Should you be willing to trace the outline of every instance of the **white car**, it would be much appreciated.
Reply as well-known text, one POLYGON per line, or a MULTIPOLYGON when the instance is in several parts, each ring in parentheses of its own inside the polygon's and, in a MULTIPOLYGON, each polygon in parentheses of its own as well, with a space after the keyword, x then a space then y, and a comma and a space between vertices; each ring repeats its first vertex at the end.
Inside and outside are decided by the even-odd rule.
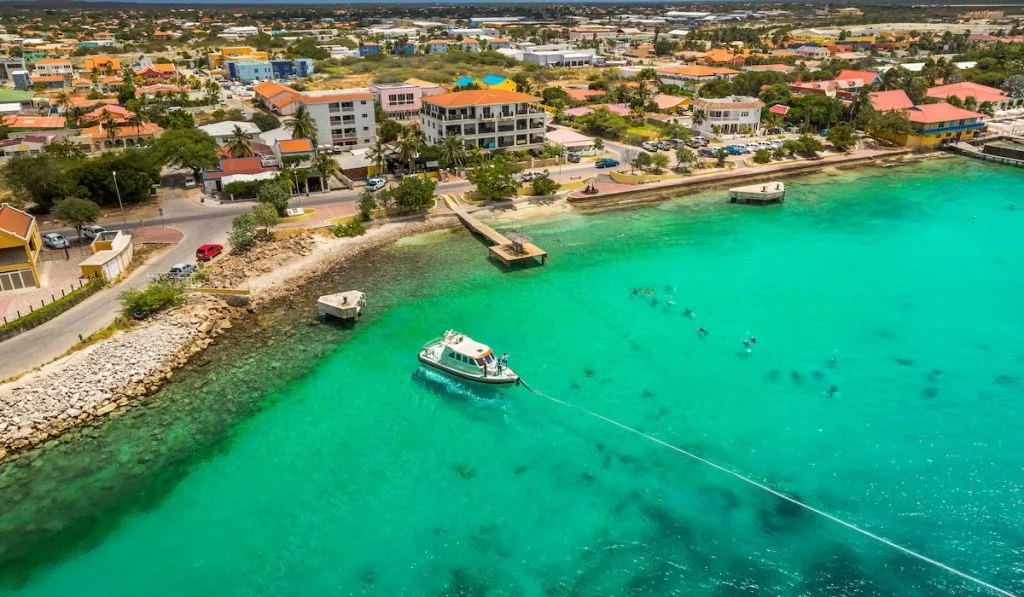
POLYGON ((370 191, 377 191, 384 188, 387 183, 386 177, 371 177, 367 179, 366 189, 370 191))
POLYGON ((69 248, 70 244, 64 236, 58 233, 46 233, 42 238, 44 245, 53 249, 69 248))
POLYGON ((648 141, 642 143, 641 146, 643 149, 649 152, 658 152, 658 147, 657 143, 648 141))
POLYGON ((96 225, 91 225, 83 228, 82 232, 85 237, 89 239, 96 239, 98 235, 99 235, 107 230, 104 227, 96 225))

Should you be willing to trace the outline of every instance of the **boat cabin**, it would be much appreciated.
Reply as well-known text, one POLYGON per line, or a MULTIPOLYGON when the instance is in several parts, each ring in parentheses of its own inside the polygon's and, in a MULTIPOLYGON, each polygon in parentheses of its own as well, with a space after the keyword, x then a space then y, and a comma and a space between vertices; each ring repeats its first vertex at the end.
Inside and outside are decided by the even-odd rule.
POLYGON ((495 356, 489 347, 467 338, 460 334, 448 338, 443 355, 446 361, 453 364, 462 365, 473 370, 488 366, 495 362, 495 356))

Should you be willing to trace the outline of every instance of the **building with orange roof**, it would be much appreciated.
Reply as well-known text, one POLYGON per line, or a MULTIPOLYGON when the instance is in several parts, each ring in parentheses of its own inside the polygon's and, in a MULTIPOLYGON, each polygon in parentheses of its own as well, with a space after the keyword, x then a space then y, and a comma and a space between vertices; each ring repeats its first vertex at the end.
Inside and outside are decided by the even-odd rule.
POLYGON ((34 217, 27 213, 8 204, 0 204, 0 292, 42 285, 37 265, 42 247, 42 242, 38 226, 34 217))
POLYGON ((3 124, 13 130, 32 130, 55 129, 61 129, 65 127, 66 121, 64 117, 58 116, 36 116, 21 114, 16 114, 3 117, 3 124))
POLYGON ((166 81, 176 76, 177 72, 175 66, 170 63, 157 63, 136 73, 136 75, 150 82, 157 82, 166 81))
POLYGON ((884 138, 903 146, 919 148, 924 147, 934 147, 942 144, 972 140, 985 126, 983 114, 963 109, 944 102, 930 104, 914 105, 902 90, 871 93, 870 97, 873 107, 880 111, 902 111, 910 122, 912 130, 909 134, 891 135, 868 130, 875 136, 884 138))
POLYGON ((461 91, 427 97, 422 99, 421 128, 429 143, 436 144, 449 135, 459 136, 468 147, 479 147, 485 150, 505 149, 521 151, 542 148, 546 138, 547 113, 539 104, 540 98, 519 92, 499 89, 461 91))
POLYGON ((657 73, 661 84, 683 86, 692 81, 708 81, 718 79, 730 79, 737 75, 739 71, 728 68, 697 65, 658 67, 657 73))
POLYGON ((128 124, 111 126, 101 123, 81 130, 79 135, 80 143, 89 152, 101 152, 140 146, 159 136, 164 130, 155 123, 147 122, 137 126, 128 124))
POLYGON ((300 93, 294 89, 286 85, 270 80, 257 83, 253 88, 254 98, 254 102, 262 106, 272 112, 282 115, 291 115, 294 111, 294 103, 300 93))
POLYGON ((119 73, 122 67, 119 59, 111 57, 107 55, 96 55, 86 59, 84 66, 85 70, 102 75, 111 75, 119 73))
POLYGON ((573 101, 580 102, 586 102, 605 97, 607 94, 605 90, 597 89, 563 87, 562 87, 561 87, 573 101))
POLYGON ((286 139, 277 141, 274 146, 273 150, 279 161, 284 164, 291 163, 296 163, 302 165, 309 165, 312 161, 316 153, 316 148, 313 141, 308 138, 302 138, 298 139, 286 139))
POLYGON ((706 64, 713 65, 741 66, 746 62, 746 57, 741 54, 735 54, 729 50, 721 49, 713 49, 708 51, 703 60, 706 64))
POLYGON ((971 97, 978 105, 987 102, 991 104, 994 110, 1005 110, 1014 102, 1013 98, 998 89, 971 82, 961 82, 929 88, 926 92, 927 97, 939 99, 948 99, 955 96, 962 102, 971 97))

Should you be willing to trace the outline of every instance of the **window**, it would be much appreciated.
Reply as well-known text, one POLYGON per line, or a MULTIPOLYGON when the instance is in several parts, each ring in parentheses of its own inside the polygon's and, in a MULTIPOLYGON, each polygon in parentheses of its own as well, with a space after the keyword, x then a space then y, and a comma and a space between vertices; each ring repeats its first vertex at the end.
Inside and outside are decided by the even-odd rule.
POLYGON ((335 102, 336 103, 333 103, 329 104, 329 111, 333 113, 334 112, 339 112, 340 110, 340 104, 335 102))
POLYGON ((363 127, 363 131, 368 131, 369 129, 369 127, 365 126, 363 127))
POLYGON ((750 114, 750 112, 748 111, 741 111, 740 113, 740 117, 748 117, 750 114))

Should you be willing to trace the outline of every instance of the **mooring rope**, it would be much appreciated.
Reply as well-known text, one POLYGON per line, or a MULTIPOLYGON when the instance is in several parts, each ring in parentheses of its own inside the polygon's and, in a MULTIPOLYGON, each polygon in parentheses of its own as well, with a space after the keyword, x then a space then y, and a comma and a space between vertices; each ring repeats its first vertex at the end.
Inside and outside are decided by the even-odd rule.
POLYGON ((1000 588, 978 578, 891 541, 803 502, 786 495, 766 485, 693 453, 578 405, 552 397, 538 391, 521 379, 519 384, 536 395, 551 401, 574 409, 656 443, 727 474, 793 504, 823 517, 913 557, 947 571, 987 589, 1009 597, 1015 597, 1013 593, 1000 588))

